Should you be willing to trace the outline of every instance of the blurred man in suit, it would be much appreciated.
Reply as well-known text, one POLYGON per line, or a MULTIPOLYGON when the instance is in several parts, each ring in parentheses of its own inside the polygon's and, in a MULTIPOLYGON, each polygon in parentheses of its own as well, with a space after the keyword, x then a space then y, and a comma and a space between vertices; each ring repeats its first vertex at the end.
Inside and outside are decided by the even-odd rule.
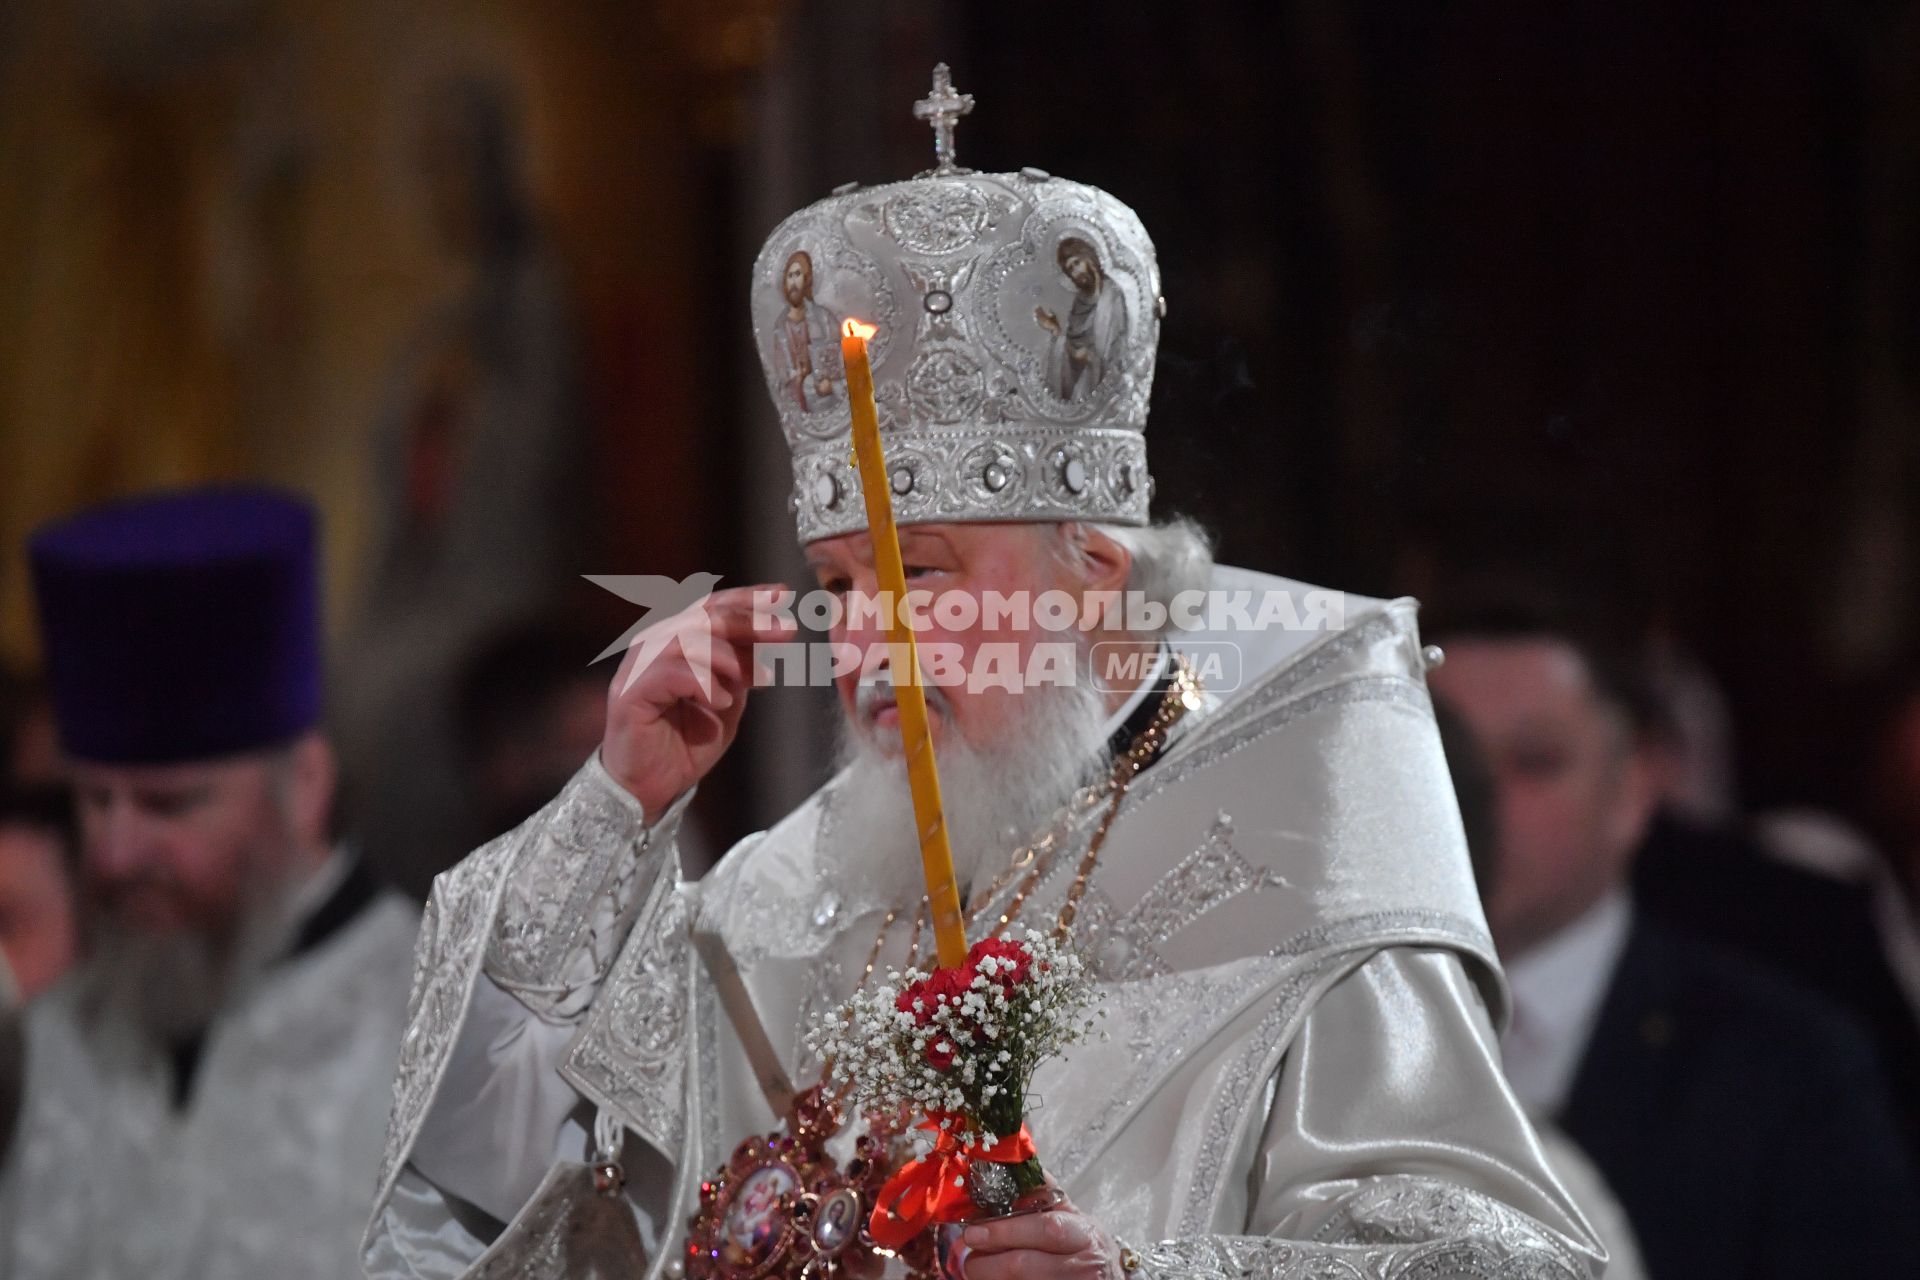
POLYGON ((1667 810, 1657 815, 1634 868, 1634 898, 1646 911, 1780 969, 1845 1009, 1872 1035, 1900 1109, 1910 1160, 1920 1169, 1920 672, 1919 668, 1890 682, 1872 681, 1854 700, 1860 704, 1836 767, 1865 794, 1854 799, 1865 831, 1819 809, 1788 809, 1763 816, 1752 829, 1707 824, 1667 810))
POLYGON ((1656 817, 1634 863, 1634 902, 1649 915, 1782 972, 1845 1011, 1871 1036, 1899 1112, 1910 1163, 1920 1169, 1920 925, 1898 869, 1899 841, 1883 830, 1879 848, 1836 820, 1808 812, 1771 815, 1751 834, 1737 827, 1709 827, 1663 810, 1656 817), (1825 858, 1814 864, 1809 848, 1825 858))
POLYGON ((1571 609, 1508 594, 1436 619, 1447 661, 1429 677, 1435 691, 1461 713, 1491 761, 1499 802, 1498 867, 1487 910, 1512 983, 1515 1012, 1502 1046, 1514 1092, 1537 1114, 1555 1120, 1590 1154, 1625 1205, 1653 1278, 1905 1274, 1920 1250, 1911 1212, 1916 1193, 1877 1062, 1860 1031, 1817 998, 1635 913, 1626 878, 1653 808, 1655 786, 1640 745, 1646 704, 1632 650, 1571 609))
MULTIPOLYGON (((1647 1273, 1632 1226, 1616 1194, 1586 1153, 1547 1117, 1535 1115, 1535 1129, 1555 1175, 1574 1200, 1609 1253, 1606 1280, 1647 1280, 1647 1273)), ((1433 697, 1434 716, 1459 805, 1471 866, 1483 897, 1490 892, 1499 835, 1496 792, 1489 762, 1462 717, 1437 695, 1433 697)))

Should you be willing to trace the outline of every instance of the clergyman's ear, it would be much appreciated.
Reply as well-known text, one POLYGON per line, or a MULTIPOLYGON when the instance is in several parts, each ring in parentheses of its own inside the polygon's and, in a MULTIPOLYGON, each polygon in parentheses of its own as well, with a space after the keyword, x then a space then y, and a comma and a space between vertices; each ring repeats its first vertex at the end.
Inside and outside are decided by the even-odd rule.
POLYGON ((1124 592, 1132 570, 1132 556, 1129 550, 1109 535, 1087 524, 1074 524, 1066 532, 1077 553, 1076 558, 1083 571, 1083 589, 1090 592, 1124 592))
POLYGON ((288 749, 288 800, 292 825, 303 839, 326 843, 330 839, 332 815, 338 783, 338 764, 333 749, 324 734, 316 731, 303 736, 288 749))

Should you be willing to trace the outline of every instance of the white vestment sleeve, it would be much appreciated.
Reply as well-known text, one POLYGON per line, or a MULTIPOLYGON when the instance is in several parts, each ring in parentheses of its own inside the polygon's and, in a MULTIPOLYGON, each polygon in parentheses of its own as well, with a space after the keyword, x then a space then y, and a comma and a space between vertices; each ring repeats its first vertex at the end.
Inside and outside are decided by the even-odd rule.
POLYGON ((484 976, 477 983, 467 1017, 433 1105, 422 1124, 409 1161, 416 1171, 441 1189, 468 1202, 503 1223, 512 1219, 557 1159, 584 1160, 588 1130, 574 1116, 582 1100, 556 1070, 576 1029, 572 1023, 542 1020, 484 976))
POLYGON ((1585 1239, 1587 1227, 1554 1177, 1528 1118, 1506 1083, 1491 1020, 1460 959, 1450 951, 1395 947, 1378 952, 1328 990, 1309 1013, 1283 1063, 1256 1176, 1260 1190, 1248 1216, 1257 1233, 1313 1238, 1338 1211, 1339 1200, 1363 1178, 1394 1174, 1434 1177, 1487 1195, 1543 1223, 1585 1239))
POLYGON ((1606 1254, 1552 1173, 1531 1125, 1504 1081, 1491 1019, 1459 956, 1445 950, 1396 947, 1378 951, 1329 988, 1311 1010, 1283 1060, 1250 1174, 1245 1235, 1175 1238, 1144 1250, 1147 1272, 1158 1277, 1200 1276, 1276 1280, 1313 1273, 1312 1259, 1365 1260, 1367 1275, 1489 1275, 1519 1254, 1527 1259, 1527 1275, 1575 1277, 1598 1273, 1606 1254))
MULTIPOLYGON (((630 851, 633 874, 611 876, 605 890, 592 897, 588 924, 545 981, 521 979, 509 989, 494 979, 495 966, 490 961, 477 984, 431 1109, 426 1112, 409 1161, 428 1181, 506 1223, 533 1192, 556 1160, 587 1160, 591 1149, 590 1122, 581 1116, 582 1099, 557 1069, 630 926, 652 875, 678 873, 672 859, 661 854, 643 857, 643 850, 630 851)), ((691 798, 690 790, 651 826, 643 845, 645 855, 671 845, 672 833, 691 798)), ((553 868, 541 859, 532 859, 513 870, 516 881, 533 881, 552 877, 553 868)), ((618 787, 595 759, 575 785, 618 787)), ((520 901, 535 901, 552 886, 529 883, 516 885, 520 901)))
MULTIPOLYGON (((415 1027, 403 1049, 390 1183, 368 1235, 369 1274, 458 1274, 502 1224, 513 1221, 556 1163, 592 1161, 592 1109, 558 1071, 642 906, 664 877, 678 877, 672 839, 691 791, 650 824, 637 803, 594 758, 551 804, 437 883, 418 965, 415 1027), (459 1027, 441 1054, 421 1107, 401 1106, 411 1093, 408 1054, 420 1030, 459 1027), (459 990, 459 956, 465 947, 475 948, 471 977, 452 1009, 438 1006, 440 993, 459 990), (479 914, 449 905, 491 895, 498 906, 479 914), (488 889, 488 866, 497 867, 497 890, 488 889)), ((672 1173, 664 1155, 630 1143, 623 1159, 628 1171, 628 1198, 648 1245, 657 1245, 657 1219, 648 1208, 672 1173)))

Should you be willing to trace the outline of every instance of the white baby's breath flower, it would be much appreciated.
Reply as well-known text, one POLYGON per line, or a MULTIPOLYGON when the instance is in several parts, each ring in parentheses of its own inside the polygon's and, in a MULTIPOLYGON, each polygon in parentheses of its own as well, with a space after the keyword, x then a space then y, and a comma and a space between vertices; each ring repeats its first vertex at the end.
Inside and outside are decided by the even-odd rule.
POLYGON ((982 955, 974 963, 974 977, 962 988, 937 994, 914 986, 932 979, 927 971, 889 969, 886 982, 853 994, 841 1007, 816 1019, 804 1038, 808 1047, 831 1064, 830 1077, 846 1086, 855 1104, 869 1112, 905 1108, 943 1116, 947 1129, 965 1136, 984 1132, 983 1112, 991 1105, 1018 1100, 1038 1063, 1092 1032, 1092 1020, 1084 1016, 1093 990, 1081 961, 1071 950, 1030 929, 1018 940, 1026 952, 1025 974, 1017 984, 1010 977, 1023 967, 1010 957, 982 955))

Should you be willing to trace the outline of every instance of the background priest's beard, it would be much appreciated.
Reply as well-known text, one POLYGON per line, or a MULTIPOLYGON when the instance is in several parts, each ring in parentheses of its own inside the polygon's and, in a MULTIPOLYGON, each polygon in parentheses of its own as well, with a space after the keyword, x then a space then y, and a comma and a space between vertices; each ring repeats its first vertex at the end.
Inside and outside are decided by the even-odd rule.
POLYGON ((162 932, 114 927, 112 920, 104 920, 87 963, 83 1004, 89 1015, 111 1025, 127 1027, 157 1047, 171 1047, 205 1031, 228 1003, 284 951, 298 925, 293 912, 297 886, 293 876, 276 866, 269 872, 256 863, 241 893, 237 919, 229 933, 220 936, 201 928, 181 928, 162 932))
POLYGON ((99 938, 89 964, 88 1012, 105 1024, 132 1028, 144 1041, 162 1048, 176 1044, 207 1028, 222 1002, 227 985, 223 949, 215 940, 196 932, 178 931, 164 934, 114 931, 99 938))
MULTIPOLYGON (((985 889, 1017 850, 1052 822, 1077 789, 1106 775, 1111 761, 1104 745, 1109 709, 1083 665, 1076 683, 1034 685, 1009 698, 1012 714, 999 728, 994 742, 971 743, 954 731, 951 717, 936 750, 956 875, 964 898, 970 888, 985 889)), ((824 851, 850 896, 906 909, 925 894, 916 827, 898 731, 872 729, 868 710, 892 701, 891 689, 867 685, 860 690, 855 716, 843 722, 839 764, 850 771, 853 785, 840 787, 832 803, 831 849, 824 851)), ((941 717, 948 701, 942 688, 927 688, 930 711, 941 717)))

